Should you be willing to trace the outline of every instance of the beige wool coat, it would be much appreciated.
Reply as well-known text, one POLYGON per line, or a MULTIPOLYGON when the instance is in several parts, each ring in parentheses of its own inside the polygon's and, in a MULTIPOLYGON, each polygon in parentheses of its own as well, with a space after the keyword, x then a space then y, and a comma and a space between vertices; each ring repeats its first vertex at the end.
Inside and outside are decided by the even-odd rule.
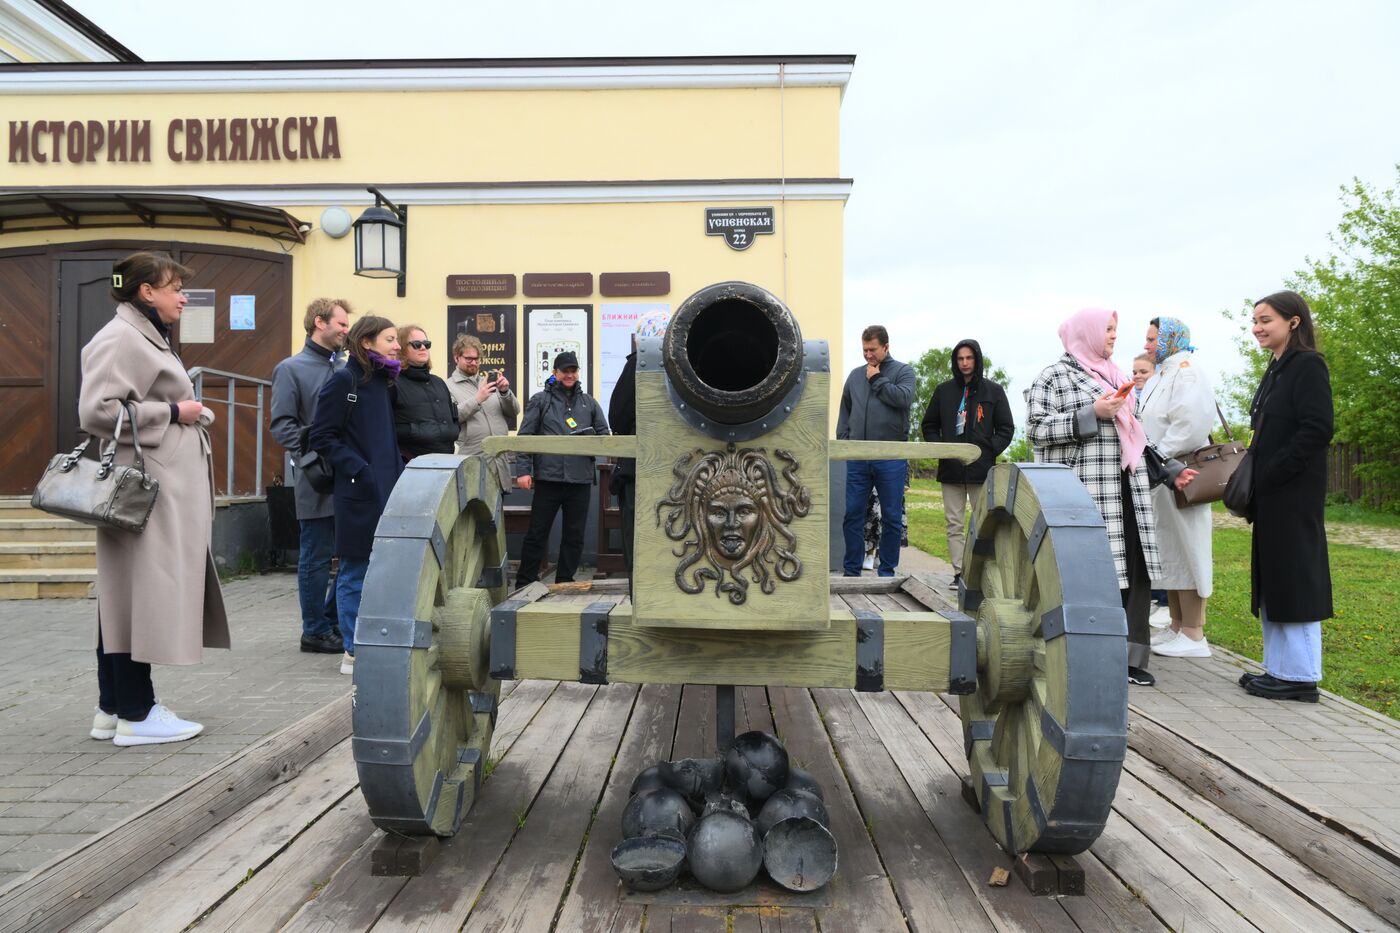
MULTIPOLYGON (((103 649, 109 653, 130 653, 134 661, 167 664, 198 664, 203 647, 230 648, 229 630, 221 592, 210 549, 213 509, 213 471, 206 425, 213 417, 207 411, 196 426, 172 421, 171 403, 195 399, 193 386, 181 362, 144 313, 124 303, 82 351, 82 382, 79 399, 80 428, 99 439, 111 440, 122 401, 133 401, 146 468, 159 483, 159 494, 145 530, 139 534, 99 528, 97 535, 98 613, 103 649)), ((129 465, 135 457, 129 429, 124 424, 115 461, 129 465)))

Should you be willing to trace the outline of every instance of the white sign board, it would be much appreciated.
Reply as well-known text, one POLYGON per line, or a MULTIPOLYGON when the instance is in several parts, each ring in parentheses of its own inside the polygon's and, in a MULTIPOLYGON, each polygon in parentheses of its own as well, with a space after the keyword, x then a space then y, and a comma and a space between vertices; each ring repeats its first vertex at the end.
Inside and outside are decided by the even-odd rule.
POLYGON ((553 361, 561 352, 574 352, 579 362, 579 384, 589 392, 590 326, 591 306, 526 306, 527 339, 524 375, 527 381, 528 396, 542 390, 553 371, 553 361))
POLYGON ((632 348, 631 339, 640 316, 656 311, 667 312, 670 305, 663 303, 618 303, 600 305, 599 364, 600 368, 597 398, 606 413, 609 409, 611 395, 632 348))

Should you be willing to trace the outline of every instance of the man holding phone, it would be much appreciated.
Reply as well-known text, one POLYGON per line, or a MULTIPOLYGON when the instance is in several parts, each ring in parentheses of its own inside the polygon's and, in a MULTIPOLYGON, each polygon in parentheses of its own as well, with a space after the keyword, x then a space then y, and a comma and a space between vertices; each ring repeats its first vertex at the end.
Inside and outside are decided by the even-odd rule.
MULTIPOLYGON (((519 403, 503 373, 497 370, 485 376, 481 372, 482 343, 475 335, 460 334, 455 341, 452 350, 456 368, 448 380, 448 389, 458 410, 460 429, 455 452, 461 455, 477 455, 482 453, 484 439, 489 436, 507 435, 512 428, 519 411, 519 403)), ((508 493, 513 486, 510 454, 502 454, 492 458, 491 469, 503 492, 508 493)))

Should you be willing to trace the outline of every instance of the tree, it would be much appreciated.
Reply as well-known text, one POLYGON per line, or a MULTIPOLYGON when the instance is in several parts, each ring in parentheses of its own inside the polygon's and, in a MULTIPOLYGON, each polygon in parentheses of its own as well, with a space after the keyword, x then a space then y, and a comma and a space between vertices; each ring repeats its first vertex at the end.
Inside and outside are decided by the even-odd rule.
MULTIPOLYGON (((910 423, 910 441, 923 441, 920 425, 933 391, 937 385, 952 378, 952 346, 928 349, 912 365, 916 373, 917 383, 915 398, 911 406, 910 423)), ((983 355, 983 377, 996 382, 1009 392, 1010 378, 1004 369, 995 366, 989 357, 983 355)), ((935 469, 937 460, 927 459, 911 461, 914 471, 921 473, 935 469)))
MULTIPOLYGON (((1400 329, 1400 205, 1395 187, 1379 191, 1355 178, 1341 189, 1345 209, 1337 229, 1328 237, 1336 251, 1320 260, 1306 259, 1306 266, 1287 281, 1287 285, 1306 297, 1314 314, 1320 349, 1324 352, 1331 374, 1336 421, 1335 441, 1358 444, 1365 459, 1356 472, 1383 485, 1400 485, 1400 329)), ((1250 307, 1245 307, 1243 333, 1237 343, 1248 361, 1246 372, 1227 381, 1227 396, 1237 412, 1247 414, 1250 400, 1268 361, 1268 354, 1258 349, 1248 330, 1250 307)), ((1395 171, 1400 182, 1400 163, 1395 171)))

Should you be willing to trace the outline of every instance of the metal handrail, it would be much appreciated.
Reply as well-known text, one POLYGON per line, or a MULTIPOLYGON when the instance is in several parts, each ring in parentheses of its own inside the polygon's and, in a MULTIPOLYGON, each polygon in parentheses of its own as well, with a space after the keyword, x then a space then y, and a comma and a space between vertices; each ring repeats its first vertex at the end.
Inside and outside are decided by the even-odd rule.
POLYGON ((194 367, 187 372, 193 383, 196 398, 204 403, 204 376, 227 379, 228 385, 228 399, 208 398, 208 402, 218 402, 228 406, 227 427, 226 475, 226 495, 234 495, 235 442, 234 409, 240 407, 257 409, 255 488, 255 494, 260 494, 263 487, 263 430, 265 390, 272 385, 271 380, 204 367, 194 367), (257 404, 244 403, 236 401, 236 389, 239 382, 257 386, 257 404))

